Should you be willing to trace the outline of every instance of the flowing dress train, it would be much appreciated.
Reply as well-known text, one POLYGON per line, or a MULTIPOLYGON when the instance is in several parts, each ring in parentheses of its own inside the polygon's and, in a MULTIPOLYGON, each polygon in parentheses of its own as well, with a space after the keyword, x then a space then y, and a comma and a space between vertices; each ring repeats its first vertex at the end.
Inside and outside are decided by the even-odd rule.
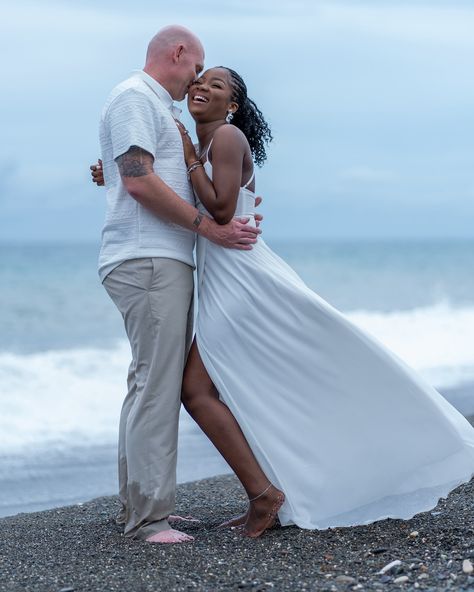
MULTIPOLYGON (((354 325, 342 314, 308 288, 295 272, 260 239, 251 251, 224 249, 199 236, 197 251, 199 303, 196 327, 196 341, 202 360, 223 401, 235 416, 264 472, 286 494, 286 501, 279 513, 282 525, 295 524, 302 528, 317 529, 364 524, 389 517, 407 519, 419 512, 431 509, 456 486, 471 479, 474 472, 474 429, 465 418, 413 370, 374 338, 354 325)), ((254 224, 254 194, 245 187, 240 189, 235 216, 250 216, 249 224, 254 224)), ((212 164, 206 161, 206 171, 212 180, 212 164)), ((202 204, 198 204, 201 211, 207 213, 202 204)))

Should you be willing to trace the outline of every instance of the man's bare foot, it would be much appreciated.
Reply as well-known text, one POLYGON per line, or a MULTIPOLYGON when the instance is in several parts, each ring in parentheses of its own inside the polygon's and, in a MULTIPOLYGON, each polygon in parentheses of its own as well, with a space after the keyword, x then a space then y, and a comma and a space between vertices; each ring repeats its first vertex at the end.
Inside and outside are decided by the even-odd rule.
POLYGON ((235 527, 244 525, 247 521, 249 517, 250 510, 250 506, 245 513, 241 515, 237 516, 234 517, 222 523, 217 527, 219 528, 235 528, 235 527))
POLYGON ((146 542, 153 543, 171 544, 180 543, 190 542, 194 540, 194 537, 180 531, 173 529, 167 529, 151 536, 146 539, 146 542))
POLYGON ((256 538, 260 536, 268 529, 272 527, 275 522, 277 514, 286 499, 284 493, 272 485, 269 490, 250 503, 249 512, 249 516, 246 522, 242 528, 242 535, 252 538, 256 538))
POLYGON ((168 517, 168 522, 179 522, 196 523, 200 523, 201 521, 191 516, 187 516, 183 517, 178 515, 171 515, 169 516, 168 517))

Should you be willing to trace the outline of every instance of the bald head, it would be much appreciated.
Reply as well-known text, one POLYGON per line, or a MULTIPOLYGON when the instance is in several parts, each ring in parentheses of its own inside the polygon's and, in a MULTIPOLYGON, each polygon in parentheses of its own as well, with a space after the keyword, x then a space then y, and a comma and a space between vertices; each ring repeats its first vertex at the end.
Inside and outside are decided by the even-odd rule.
POLYGON ((182 46, 189 51, 196 51, 201 52, 204 58, 204 49, 198 37, 188 29, 179 25, 170 25, 160 30, 151 40, 148 46, 146 57, 146 65, 158 62, 162 62, 166 55, 172 53, 175 48, 182 46))
POLYGON ((184 26, 172 25, 162 29, 153 37, 148 46, 144 71, 164 86, 175 100, 182 100, 185 96, 188 88, 192 81, 197 77, 204 66, 204 49, 198 37, 184 26))

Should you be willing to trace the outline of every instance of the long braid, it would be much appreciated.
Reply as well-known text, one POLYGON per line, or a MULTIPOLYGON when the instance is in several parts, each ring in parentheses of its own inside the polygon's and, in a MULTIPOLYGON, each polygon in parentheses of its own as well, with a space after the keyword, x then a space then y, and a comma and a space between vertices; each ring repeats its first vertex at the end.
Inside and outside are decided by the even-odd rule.
POLYGON ((225 67, 221 67, 228 71, 231 77, 233 90, 232 101, 236 102, 239 106, 238 110, 235 112, 231 123, 240 129, 245 135, 249 143, 253 158, 255 162, 258 166, 262 166, 267 157, 265 145, 272 141, 273 137, 269 126, 254 101, 248 98, 246 85, 240 75, 232 69, 225 67))

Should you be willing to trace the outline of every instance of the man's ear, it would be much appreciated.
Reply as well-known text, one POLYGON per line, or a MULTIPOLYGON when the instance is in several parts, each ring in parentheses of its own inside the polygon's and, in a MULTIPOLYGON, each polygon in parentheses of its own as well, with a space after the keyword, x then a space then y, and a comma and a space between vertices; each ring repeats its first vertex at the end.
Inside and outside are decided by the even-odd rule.
POLYGON ((184 52, 184 45, 178 45, 175 49, 173 53, 173 62, 178 62, 179 60, 182 56, 184 52))

